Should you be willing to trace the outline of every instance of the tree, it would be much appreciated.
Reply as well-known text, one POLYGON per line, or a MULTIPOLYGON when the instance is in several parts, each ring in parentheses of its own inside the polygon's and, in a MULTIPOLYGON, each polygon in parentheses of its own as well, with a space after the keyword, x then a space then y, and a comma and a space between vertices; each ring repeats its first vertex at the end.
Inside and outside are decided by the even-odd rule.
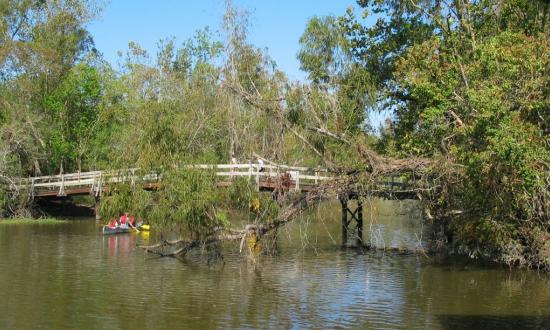
POLYGON ((49 149, 51 153, 48 157, 52 164, 63 164, 64 171, 82 171, 84 161, 92 151, 90 144, 98 130, 99 105, 101 101, 102 84, 99 72, 93 67, 87 64, 81 63, 73 67, 61 84, 51 93, 45 96, 44 105, 49 114, 51 122, 55 124, 48 133, 49 139, 49 149))
MULTIPOLYGON (((0 156, 0 180, 4 185, 14 177, 28 176, 32 174, 53 173, 55 169, 60 169, 58 159, 49 159, 51 155, 59 152, 52 150, 64 144, 57 137, 81 132, 54 132, 51 127, 57 127, 71 130, 66 125, 59 127, 57 121, 60 117, 51 116, 51 109, 45 104, 51 101, 54 93, 59 94, 80 108, 75 111, 65 108, 65 113, 79 113, 83 111, 82 105, 75 104, 86 98, 78 87, 68 88, 79 80, 74 78, 79 74, 72 68, 78 63, 94 54, 93 41, 84 26, 99 10, 94 3, 86 1, 65 1, 61 0, 45 1, 16 0, 0 2, 0 97, 2 110, 0 117, 0 156), (68 76, 71 81, 63 82, 68 76)), ((10 208, 10 214, 17 213, 19 208, 28 206, 29 198, 21 198, 24 202, 10 208)))
POLYGON ((550 259, 549 232, 548 178, 550 158, 547 121, 550 111, 548 87, 548 2, 540 2, 512 1, 487 1, 420 2, 412 1, 358 1, 365 9, 381 16, 374 27, 363 27, 349 12, 343 19, 356 61, 366 67, 378 83, 380 103, 394 110, 391 135, 386 135, 383 146, 389 154, 427 156, 442 159, 459 170, 449 171, 448 165, 434 168, 440 179, 437 191, 429 197, 428 215, 439 219, 438 224, 445 224, 448 236, 456 250, 474 256, 485 255, 510 264, 548 267, 550 259))
POLYGON ((372 106, 375 95, 370 72, 363 67, 354 62, 354 57, 351 46, 340 21, 336 17, 328 16, 323 18, 313 17, 308 23, 305 30, 300 39, 301 50, 298 54, 302 70, 306 71, 313 87, 320 88, 325 91, 335 91, 340 111, 337 115, 334 129, 340 133, 357 133, 367 127, 366 118, 367 107, 372 106))

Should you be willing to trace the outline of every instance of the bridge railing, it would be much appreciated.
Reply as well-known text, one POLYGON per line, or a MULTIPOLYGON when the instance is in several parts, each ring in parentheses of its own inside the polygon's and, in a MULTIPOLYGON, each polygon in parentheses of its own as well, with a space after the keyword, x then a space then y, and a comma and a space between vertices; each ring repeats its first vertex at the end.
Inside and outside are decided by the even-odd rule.
MULTIPOLYGON (((90 194, 99 196, 104 188, 110 184, 129 182, 133 184, 139 181, 147 183, 153 183, 161 180, 162 175, 154 171, 140 176, 138 168, 131 168, 126 170, 81 172, 46 176, 32 177, 21 181, 20 186, 30 187, 32 192, 47 191, 56 191, 58 196, 65 196, 65 189, 89 188, 90 194)), ((220 164, 212 165, 208 164, 188 165, 182 166, 182 169, 207 169, 214 170, 216 175, 230 180, 235 177, 247 177, 256 181, 257 189, 267 180, 274 180, 286 174, 290 178, 290 182, 294 189, 299 191, 303 185, 314 185, 320 182, 333 179, 327 170, 319 168, 297 167, 282 165, 262 165, 254 163, 246 164, 220 164)))
MULTIPOLYGON (((236 178, 243 177, 255 182, 257 191, 262 187, 271 189, 282 187, 289 190, 302 191, 317 185, 321 182, 334 179, 335 175, 322 168, 296 167, 293 166, 249 163, 247 164, 219 164, 213 165, 209 164, 187 165, 180 167, 184 169, 201 169, 214 171, 217 176, 221 177, 221 183, 228 185, 236 178)), ((145 174, 141 173, 137 167, 124 170, 94 171, 63 174, 48 176, 33 177, 21 180, 20 187, 24 187, 36 195, 54 195, 63 196, 67 194, 82 193, 88 193, 95 196, 100 196, 105 188, 112 184, 130 182, 133 186, 137 183, 154 185, 162 179, 162 173, 154 171, 145 174)), ((385 180, 379 181, 368 190, 372 193, 386 195, 411 193, 411 183, 399 178, 390 177, 385 180)))
POLYGON ((229 178, 236 177, 246 177, 255 179, 258 190, 261 185, 261 180, 276 180, 280 179, 282 175, 286 175, 289 183, 296 191, 300 191, 302 186, 307 185, 316 185, 323 181, 334 179, 334 176, 330 175, 326 169, 302 167, 297 167, 282 165, 263 165, 252 163, 247 164, 239 164, 217 165, 213 168, 216 170, 216 175, 229 178))

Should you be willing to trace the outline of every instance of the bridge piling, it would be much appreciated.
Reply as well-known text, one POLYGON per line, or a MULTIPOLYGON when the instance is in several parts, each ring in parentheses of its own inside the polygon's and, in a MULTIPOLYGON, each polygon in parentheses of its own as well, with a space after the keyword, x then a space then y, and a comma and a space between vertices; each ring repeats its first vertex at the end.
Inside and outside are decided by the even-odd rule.
POLYGON ((358 194, 353 192, 340 197, 340 201, 342 208, 342 247, 348 247, 349 226, 352 221, 355 220, 357 232, 357 239, 356 244, 359 248, 363 246, 363 212, 362 203, 358 194), (352 210, 350 206, 350 201, 355 199, 357 203, 355 209, 352 210), (348 219, 348 213, 350 216, 348 219))
POLYGON ((99 196, 95 196, 95 202, 94 209, 95 217, 96 221, 100 221, 101 219, 101 217, 99 211, 100 202, 100 198, 99 196))
POLYGON ((356 218, 357 224, 357 245, 360 247, 364 246, 363 245, 363 209, 361 200, 357 197, 357 209, 358 217, 356 218))
POLYGON ((347 198, 340 198, 340 202, 342 207, 342 247, 347 247, 348 232, 349 222, 347 216, 348 212, 347 201, 348 203, 347 198))

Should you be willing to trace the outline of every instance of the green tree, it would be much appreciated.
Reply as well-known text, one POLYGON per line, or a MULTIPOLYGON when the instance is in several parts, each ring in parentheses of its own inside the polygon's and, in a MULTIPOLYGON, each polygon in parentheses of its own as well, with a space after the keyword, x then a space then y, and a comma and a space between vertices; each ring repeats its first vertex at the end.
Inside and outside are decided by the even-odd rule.
POLYGON ((65 171, 83 170, 83 160, 92 152, 90 144, 98 130, 99 105, 101 100, 102 93, 101 78, 96 68, 83 63, 74 66, 59 86, 44 98, 44 108, 49 111, 50 121, 56 125, 50 127, 49 140, 50 160, 53 165, 63 163, 65 171))
MULTIPOLYGON (((5 185, 11 178, 45 173, 49 174, 55 172, 59 166, 58 160, 50 157, 58 146, 64 144, 55 142, 59 132, 55 132, 51 129, 58 126, 58 117, 51 116, 51 109, 47 108, 45 100, 75 82, 64 83, 64 79, 72 73, 74 65, 94 55, 93 42, 84 25, 98 13, 98 7, 91 1, 38 1, 16 0, 0 2, 0 80, 0 155, 0 180, 5 185)), ((16 202, 16 206, 10 208, 11 215, 29 204, 16 202)), ((67 94, 66 99, 76 100, 79 96, 71 97, 67 94)), ((19 195, 20 200, 28 202, 30 200, 19 195)), ((66 109, 67 113, 72 109, 66 109)))
POLYGON ((339 104, 339 112, 335 121, 334 130, 340 133, 348 132, 355 133, 366 128, 366 112, 368 107, 372 105, 376 96, 372 82, 371 73, 362 66, 355 63, 352 51, 352 46, 346 36, 346 31, 340 21, 336 17, 328 16, 323 18, 315 17, 308 22, 305 30, 300 39, 301 50, 298 55, 301 65, 301 69, 307 72, 313 86, 329 92, 334 91, 339 104))
POLYGON ((444 160, 443 165, 434 168, 441 180, 436 183, 438 188, 430 197, 429 213, 444 223, 454 247, 459 251, 474 256, 490 256, 507 263, 544 267, 550 266, 548 195, 550 153, 547 123, 550 111, 548 87, 549 47, 548 2, 509 1, 496 3, 489 1, 454 1, 446 4, 436 1, 358 1, 369 12, 381 15, 374 27, 364 27, 349 13, 343 18, 357 63, 364 65, 378 83, 381 104, 395 111, 390 132, 386 132, 381 149, 400 155, 428 156, 444 160))

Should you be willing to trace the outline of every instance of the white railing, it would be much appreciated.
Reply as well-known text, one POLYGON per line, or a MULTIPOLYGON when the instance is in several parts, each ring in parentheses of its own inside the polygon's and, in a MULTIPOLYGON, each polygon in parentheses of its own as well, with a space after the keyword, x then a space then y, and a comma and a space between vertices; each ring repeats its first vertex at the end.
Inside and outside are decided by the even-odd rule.
MULTIPOLYGON (((48 176, 33 177, 22 180, 20 185, 26 187, 30 186, 33 193, 44 191, 57 191, 57 195, 64 196, 66 189, 84 188, 88 187, 91 195, 100 196, 103 188, 109 184, 126 182, 130 181, 133 186, 136 181, 142 181, 146 183, 157 182, 161 179, 161 175, 155 172, 140 176, 136 175, 138 168, 132 168, 127 170, 111 171, 99 171, 81 172, 48 176)), ((194 165, 186 165, 181 168, 194 169, 208 169, 215 170, 217 176, 229 178, 238 177, 248 177, 250 180, 255 179, 256 187, 259 191, 261 184, 261 179, 268 180, 270 178, 277 179, 286 173, 290 178, 290 183, 296 191, 301 191, 301 185, 315 185, 322 181, 334 179, 334 177, 329 175, 327 170, 319 168, 297 167, 282 165, 262 165, 254 163, 247 164, 224 164, 210 165, 206 164, 194 165)))

